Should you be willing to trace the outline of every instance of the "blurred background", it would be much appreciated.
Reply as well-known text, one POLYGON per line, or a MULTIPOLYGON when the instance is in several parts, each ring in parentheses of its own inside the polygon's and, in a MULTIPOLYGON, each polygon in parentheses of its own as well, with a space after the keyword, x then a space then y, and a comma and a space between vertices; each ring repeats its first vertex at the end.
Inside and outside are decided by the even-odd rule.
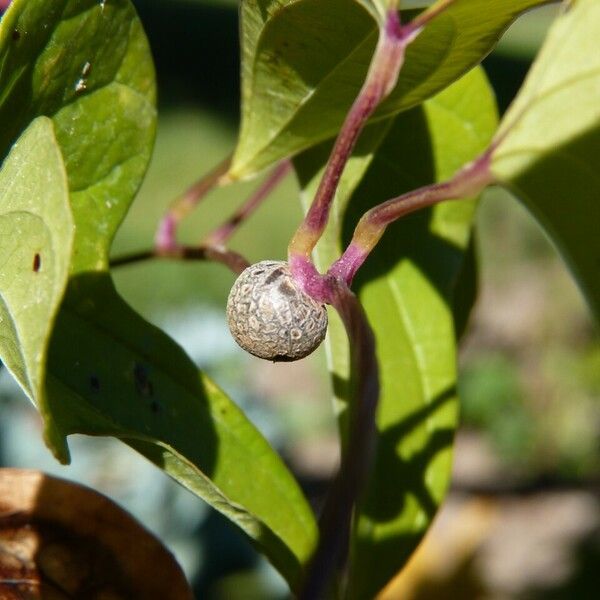
MULTIPOLYGON (((596 598, 600 584, 600 339, 583 300, 548 240, 526 211, 504 191, 488 190, 478 213, 478 247, 481 260, 480 297, 461 349, 459 386, 462 399, 462 424, 457 439, 453 489, 433 528, 406 571, 388 586, 383 598, 454 599, 576 599, 596 598)), ((295 470, 311 498, 320 498, 337 463, 337 443, 323 351, 295 365, 272 365, 248 356, 236 347, 226 329, 223 305, 234 277, 221 266, 201 263, 176 264, 155 262, 124 267, 114 273, 119 291, 141 314, 167 331, 236 400, 295 470)), ((239 111, 239 61, 237 8, 234 0, 139 0, 135 1, 151 41, 158 71, 160 116, 155 154, 146 180, 114 244, 114 255, 150 247, 156 224, 169 201, 230 152, 235 142, 239 111)), ((0 368, 0 465, 37 468, 85 483, 113 497, 165 541, 183 565, 199 599, 285 598, 286 585, 228 522, 124 446, 110 440, 75 437, 70 441, 74 463, 67 468, 56 464, 41 442, 39 417, 4 370, 0 368)), ((552 6, 533 11, 514 25, 484 64, 496 90, 503 111, 520 85, 556 9, 552 6)), ((231 242, 252 261, 285 257, 286 245, 300 217, 296 183, 291 176, 231 242)), ((255 182, 215 191, 183 228, 182 239, 196 241, 256 187, 255 182)))

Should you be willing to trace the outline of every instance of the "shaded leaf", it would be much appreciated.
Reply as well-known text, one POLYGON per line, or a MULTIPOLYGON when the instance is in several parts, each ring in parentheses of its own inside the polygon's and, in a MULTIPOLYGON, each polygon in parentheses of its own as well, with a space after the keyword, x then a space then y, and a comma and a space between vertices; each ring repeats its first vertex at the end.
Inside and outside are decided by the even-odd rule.
POLYGON ((28 396, 35 400, 40 410, 47 415, 44 404, 44 383, 48 339, 67 283, 74 231, 70 207, 65 169, 50 120, 40 116, 21 136, 4 162, 0 171, 0 357, 28 396))
POLYGON ((123 440, 233 521, 255 542, 292 585, 298 580, 302 563, 307 560, 316 539, 316 528, 313 515, 296 482, 279 457, 235 404, 206 377, 198 373, 198 369, 178 345, 162 332, 142 319, 119 298, 108 275, 104 273, 88 273, 73 278, 52 338, 49 356, 49 405, 63 436, 73 433, 114 436, 123 440))
MULTIPOLYGON (((364 80, 377 37, 376 21, 363 4, 347 0, 312 0, 260 2, 249 0, 242 4, 242 126, 230 173, 233 178, 249 177, 280 159, 297 153, 335 135, 364 80)), ((409 47, 397 87, 374 115, 374 119, 387 117, 414 106, 441 90, 484 58, 510 23, 522 12, 549 0, 456 0, 444 12, 435 18, 409 47)))
POLYGON ((503 119, 499 136, 505 136, 494 153, 492 169, 497 178, 514 192, 540 222, 555 243, 573 272, 592 309, 600 317, 600 237, 597 232, 600 219, 600 53, 597 48, 600 37, 600 3, 593 0, 574 0, 564 11, 549 32, 547 39, 519 94, 503 119))
MULTIPOLYGON (((353 284, 376 334, 382 389, 378 414, 378 449, 373 473, 358 515, 352 542, 352 564, 348 589, 350 598, 372 597, 402 566, 425 533, 446 491, 450 476, 452 440, 457 421, 456 362, 452 310, 454 288, 461 269, 469 239, 474 206, 473 201, 454 201, 410 216, 390 227, 353 284)), ((348 241, 359 216, 374 204, 419 186, 448 177, 486 146, 496 126, 494 98, 482 72, 477 69, 428 102, 385 123, 368 126, 344 175, 327 235, 317 252, 321 269, 339 255, 342 240, 348 241)), ((329 353, 337 405, 343 428, 348 381, 347 345, 334 318, 330 324, 329 353)), ((328 152, 324 146, 299 156, 295 162, 307 198, 311 198, 318 179, 318 171, 328 152)))

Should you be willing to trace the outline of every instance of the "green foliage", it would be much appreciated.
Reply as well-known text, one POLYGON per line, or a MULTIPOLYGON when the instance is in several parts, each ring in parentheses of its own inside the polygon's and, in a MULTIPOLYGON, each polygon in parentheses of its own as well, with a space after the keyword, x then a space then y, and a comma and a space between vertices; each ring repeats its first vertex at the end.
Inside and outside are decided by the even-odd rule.
MULTIPOLYGON (((456 368, 451 300, 469 240, 474 207, 472 200, 447 204, 412 216, 390 228, 356 280, 355 288, 377 337, 377 353, 380 365, 382 387, 377 422, 379 432, 375 467, 359 512, 353 539, 352 564, 349 587, 351 598, 372 597, 407 560, 429 525, 447 489, 450 474, 452 440, 457 421, 456 368)), ((447 177, 486 146, 496 126, 495 102, 484 75, 478 69, 419 107, 384 122, 371 125, 362 136, 344 174, 334 210, 333 221, 318 250, 319 267, 325 268, 340 252, 359 216, 370 206, 408 190, 447 177)), ((348 345, 337 321, 332 319, 329 341, 329 355, 337 406, 343 420, 348 395, 348 345)), ((295 161, 306 199, 310 199, 320 178, 323 161, 329 152, 327 144, 299 156, 295 161)))
POLYGON ((0 28, 0 120, 3 124, 0 134, 0 155, 4 156, 21 132, 40 114, 52 119, 55 135, 66 166, 76 227, 77 246, 87 248, 74 254, 72 272, 101 267, 106 261, 105 243, 98 243, 97 229, 112 238, 126 211, 146 169, 154 135, 154 73, 145 36, 129 0, 118 0, 105 5, 92 0, 60 0, 49 3, 42 0, 15 0, 2 20, 0 28), (77 219, 80 211, 86 219, 77 219))
POLYGON ((279 458, 236 406, 198 370, 173 341, 136 315, 116 294, 107 271, 109 245, 142 179, 151 152, 155 123, 153 65, 142 26, 128 0, 102 4, 81 0, 48 3, 17 0, 1 23, 0 41, 6 79, 1 110, 19 106, 19 118, 11 121, 0 111, 0 119, 12 126, 3 131, 6 149, 30 120, 35 121, 3 166, 3 179, 12 181, 3 198, 6 226, 19 227, 31 242, 17 251, 5 242, 1 252, 16 266, 6 271, 8 290, 2 312, 14 325, 0 351, 34 401, 43 404, 47 441, 59 460, 68 461, 67 434, 111 435, 121 438, 237 523, 293 584, 317 537, 314 518, 297 484, 279 458), (32 262, 37 248, 44 262, 35 283, 38 294, 26 313, 18 305, 30 291, 32 262), (44 240, 39 222, 20 216, 24 210, 41 215, 48 231, 44 240), (51 324, 66 283, 70 259, 70 280, 54 329, 51 324), (27 337, 20 359, 15 353, 16 334, 27 337), (75 238, 70 218, 64 216, 68 200, 73 215, 75 238), (46 184, 52 184, 50 201, 41 187, 46 184), (49 342, 47 373, 43 358, 49 342), (51 119, 36 116, 47 113, 51 119))
POLYGON ((278 456, 233 402, 206 377, 199 374, 194 364, 170 338, 135 314, 117 295, 107 273, 87 273, 73 279, 52 337, 49 361, 49 406, 64 435, 77 432, 92 435, 112 435, 123 440, 233 521, 253 540, 292 584, 299 577, 301 564, 308 558, 316 537, 314 518, 297 484, 278 456))
POLYGON ((35 401, 42 413, 51 418, 45 406, 44 386, 48 340, 67 281, 73 238, 73 222, 70 209, 66 175, 62 157, 55 138, 51 122, 47 118, 38 117, 13 147, 0 170, 0 315, 2 330, 0 337, 0 353, 2 360, 31 399, 35 401))
MULTIPOLYGON (((156 118, 154 69, 145 33, 129 0, 15 0, 0 23, 0 171, 0 356, 44 417, 46 441, 60 461, 68 461, 68 434, 111 435, 124 441, 240 526, 295 588, 318 540, 315 519, 294 477, 238 407, 196 367, 176 343, 133 311, 117 294, 109 273, 108 256, 112 240, 143 178, 152 150, 156 118)), ((377 418, 378 442, 373 470, 357 511, 352 533, 348 598, 370 598, 403 566, 427 530, 449 485, 453 433, 458 419, 455 334, 462 333, 477 288, 476 265, 470 238, 475 202, 465 199, 424 210, 391 226, 353 284, 376 335, 382 390, 377 418)), ((398 84, 364 131, 341 179, 328 230, 318 246, 317 261, 322 271, 339 256, 360 216, 373 205, 409 190, 448 178, 487 147, 497 122, 492 92, 478 64, 518 14, 546 0, 439 0, 444 7, 409 48, 398 84)), ((250 177, 282 158, 294 156, 306 205, 314 195, 335 135, 363 82, 376 41, 380 17, 394 2, 381 0, 248 0, 242 3, 242 125, 229 176, 233 179, 250 177)), ((572 0, 565 7, 521 93, 503 121, 493 153, 493 171, 498 181, 511 188, 541 221, 567 259, 594 309, 600 313, 600 238, 597 234, 600 157, 600 54, 600 6, 596 0, 572 0)), ((347 341, 339 320, 332 314, 328 344, 335 399, 344 444, 352 375, 347 341)), ((488 376, 471 380, 469 408, 474 421, 500 420, 492 397, 514 397, 514 387, 485 389, 488 376)), ((406 0, 401 8, 418 9, 432 2, 406 0)), ((507 432, 511 447, 524 428, 507 432)), ((403 12, 404 22, 417 12, 403 12)))
MULTIPOLYGON (((242 124, 231 170, 231 177, 241 178, 250 176, 280 159, 298 152, 335 135, 363 82, 377 38, 377 25, 371 14, 354 1, 342 0, 303 0, 296 2, 259 2, 251 0, 242 4, 242 124)), ((477 63, 490 51, 504 30, 521 12, 544 2, 544 0, 456 0, 447 10, 434 19, 409 48, 397 87, 372 118, 380 120, 416 105, 444 88, 477 63)))
POLYGON ((600 152, 600 103, 598 97, 600 86, 600 54, 597 46, 600 35, 600 4, 594 0, 578 0, 566 8, 552 28, 538 58, 517 98, 505 116, 499 131, 500 144, 494 153, 493 170, 498 179, 509 187, 526 205, 538 219, 557 245, 581 286, 593 310, 600 316, 600 237, 598 233, 598 199, 600 192, 600 152))

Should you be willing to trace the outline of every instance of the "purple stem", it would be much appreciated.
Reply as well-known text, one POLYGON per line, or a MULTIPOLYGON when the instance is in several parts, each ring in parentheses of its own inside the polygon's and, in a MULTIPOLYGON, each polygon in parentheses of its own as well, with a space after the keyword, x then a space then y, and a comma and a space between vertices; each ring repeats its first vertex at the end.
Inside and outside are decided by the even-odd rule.
POLYGON ((320 536, 318 545, 308 567, 303 585, 298 596, 299 600, 310 600, 324 598, 335 571, 342 569, 347 561, 349 540, 353 509, 367 479, 373 455, 376 436, 375 417, 379 393, 379 379, 374 336, 360 303, 343 281, 328 277, 331 303, 341 316, 348 335, 351 352, 351 372, 354 380, 353 393, 349 406, 349 435, 338 473, 332 484, 319 522, 320 536))
POLYGON ((372 59, 366 79, 345 120, 332 150, 322 178, 311 206, 289 245, 289 255, 309 256, 323 232, 327 222, 332 201, 344 168, 362 129, 379 104, 395 87, 400 69, 403 63, 406 46, 414 39, 415 33, 411 28, 403 28, 400 24, 398 12, 394 10, 389 10, 384 25, 380 30, 379 40, 372 59))
POLYGON ((217 185, 222 177, 227 173, 232 157, 228 157, 187 190, 183 195, 175 200, 168 209, 158 226, 155 236, 155 248, 157 253, 162 254, 168 254, 177 250, 178 245, 176 237, 178 225, 197 205, 206 195, 212 189, 217 185))
POLYGON ((269 195, 291 170, 291 162, 288 160, 284 160, 276 166, 272 172, 265 180, 262 184, 238 210, 224 223, 208 235, 204 240, 204 244, 211 246, 222 246, 231 236, 236 230, 240 224, 244 222, 269 195))
POLYGON ((388 9, 380 31, 378 43, 373 56, 366 79, 346 118, 336 140, 312 204, 302 223, 294 235, 288 247, 289 256, 298 255, 309 257, 324 230, 327 223, 332 202, 343 171, 362 129, 379 104, 388 96, 395 86, 404 60, 406 47, 418 36, 426 25, 453 4, 456 0, 445 0, 424 11, 411 22, 404 26, 401 25, 397 8, 393 6, 388 9))
POLYGON ((494 181, 490 166, 493 147, 490 147, 480 156, 457 172, 454 177, 445 182, 429 185, 407 193, 378 205, 363 215, 356 228, 351 242, 341 257, 330 267, 328 274, 336 278, 340 278, 350 285, 357 271, 364 262, 383 234, 389 224, 410 213, 443 201, 475 196, 494 181))

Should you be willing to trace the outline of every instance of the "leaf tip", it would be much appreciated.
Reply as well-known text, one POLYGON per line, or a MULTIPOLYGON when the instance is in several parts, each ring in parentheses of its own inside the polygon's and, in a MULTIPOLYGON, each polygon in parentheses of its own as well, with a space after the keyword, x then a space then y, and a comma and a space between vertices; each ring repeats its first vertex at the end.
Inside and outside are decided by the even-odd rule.
POLYGON ((55 424, 45 414, 44 419, 44 425, 43 438, 46 445, 58 462, 64 465, 70 464, 71 458, 66 436, 58 430, 55 424))

